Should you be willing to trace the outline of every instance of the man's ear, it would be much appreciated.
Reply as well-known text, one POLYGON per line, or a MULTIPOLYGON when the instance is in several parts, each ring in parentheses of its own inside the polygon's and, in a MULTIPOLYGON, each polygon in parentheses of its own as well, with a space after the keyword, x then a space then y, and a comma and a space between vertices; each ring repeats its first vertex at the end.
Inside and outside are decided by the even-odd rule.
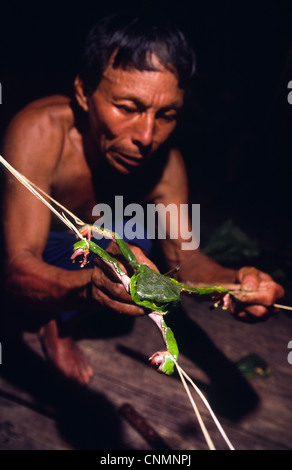
POLYGON ((77 101, 81 108, 86 112, 88 111, 88 106, 87 97, 85 94, 84 90, 84 86, 83 82, 79 76, 78 75, 75 79, 74 83, 75 95, 77 101))

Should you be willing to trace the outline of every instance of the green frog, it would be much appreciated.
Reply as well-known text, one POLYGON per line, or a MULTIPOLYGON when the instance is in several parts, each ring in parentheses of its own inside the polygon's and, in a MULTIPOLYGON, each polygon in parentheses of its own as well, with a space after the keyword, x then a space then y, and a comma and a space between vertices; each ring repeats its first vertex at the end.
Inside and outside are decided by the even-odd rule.
POLYGON ((186 292, 198 295, 227 294, 228 290, 220 286, 192 287, 181 283, 171 277, 162 274, 152 269, 147 265, 139 263, 136 257, 124 240, 116 233, 105 229, 94 227, 100 233, 116 242, 123 256, 135 273, 129 278, 127 274, 123 272, 117 261, 107 252, 95 243, 91 241, 91 234, 92 226, 87 226, 80 232, 84 235, 89 235, 89 239, 83 239, 75 243, 73 247, 74 252, 71 258, 73 260, 79 256, 82 256, 81 267, 87 263, 89 254, 92 253, 97 256, 114 271, 131 297, 134 303, 145 308, 149 316, 158 326, 162 334, 166 347, 166 351, 159 351, 150 357, 151 365, 156 366, 158 371, 170 375, 174 372, 175 364, 179 353, 177 343, 171 328, 167 326, 163 316, 178 307, 181 301, 181 293, 186 292))

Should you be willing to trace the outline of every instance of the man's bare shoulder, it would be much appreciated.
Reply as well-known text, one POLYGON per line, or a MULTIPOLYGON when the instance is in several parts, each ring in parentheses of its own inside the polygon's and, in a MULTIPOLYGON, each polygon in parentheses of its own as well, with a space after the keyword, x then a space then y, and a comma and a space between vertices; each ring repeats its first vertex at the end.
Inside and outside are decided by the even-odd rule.
POLYGON ((8 132, 12 128, 15 132, 18 126, 25 126, 28 131, 29 127, 33 131, 37 127, 45 126, 54 128, 55 130, 59 127, 61 129, 69 125, 73 122, 73 114, 70 105, 70 99, 64 96, 58 95, 47 97, 36 100, 28 104, 15 115, 8 127, 8 132))
POLYGON ((7 128, 4 140, 3 151, 7 158, 18 161, 22 158, 25 164, 26 157, 32 160, 34 155, 45 155, 56 161, 60 156, 66 136, 74 124, 74 119, 70 104, 70 99, 64 96, 56 95, 37 100, 32 102, 19 111, 11 121, 7 128))
POLYGON ((50 107, 50 108, 66 106, 70 105, 71 99, 68 97, 64 95, 52 95, 44 97, 35 100, 26 105, 24 109, 22 110, 36 109, 50 107))

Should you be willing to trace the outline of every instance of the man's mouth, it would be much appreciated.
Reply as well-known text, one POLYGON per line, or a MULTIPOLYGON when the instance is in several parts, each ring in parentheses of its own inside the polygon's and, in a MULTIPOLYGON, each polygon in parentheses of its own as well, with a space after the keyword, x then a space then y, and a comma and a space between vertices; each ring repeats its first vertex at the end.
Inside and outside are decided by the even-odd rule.
POLYGON ((140 166, 144 161, 145 160, 141 155, 137 156, 130 155, 119 151, 115 151, 114 153, 115 153, 118 159, 119 160, 126 164, 130 166, 140 166))

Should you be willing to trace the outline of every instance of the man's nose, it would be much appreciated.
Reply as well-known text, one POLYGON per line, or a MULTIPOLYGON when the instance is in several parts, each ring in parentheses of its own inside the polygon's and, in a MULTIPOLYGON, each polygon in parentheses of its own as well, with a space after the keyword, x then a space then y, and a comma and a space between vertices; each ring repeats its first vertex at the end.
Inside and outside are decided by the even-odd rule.
POLYGON ((154 132, 155 128, 155 117, 150 114, 146 113, 139 116, 139 120, 137 121, 135 129, 132 138, 133 142, 140 146, 146 147, 150 147, 153 141, 154 132))

